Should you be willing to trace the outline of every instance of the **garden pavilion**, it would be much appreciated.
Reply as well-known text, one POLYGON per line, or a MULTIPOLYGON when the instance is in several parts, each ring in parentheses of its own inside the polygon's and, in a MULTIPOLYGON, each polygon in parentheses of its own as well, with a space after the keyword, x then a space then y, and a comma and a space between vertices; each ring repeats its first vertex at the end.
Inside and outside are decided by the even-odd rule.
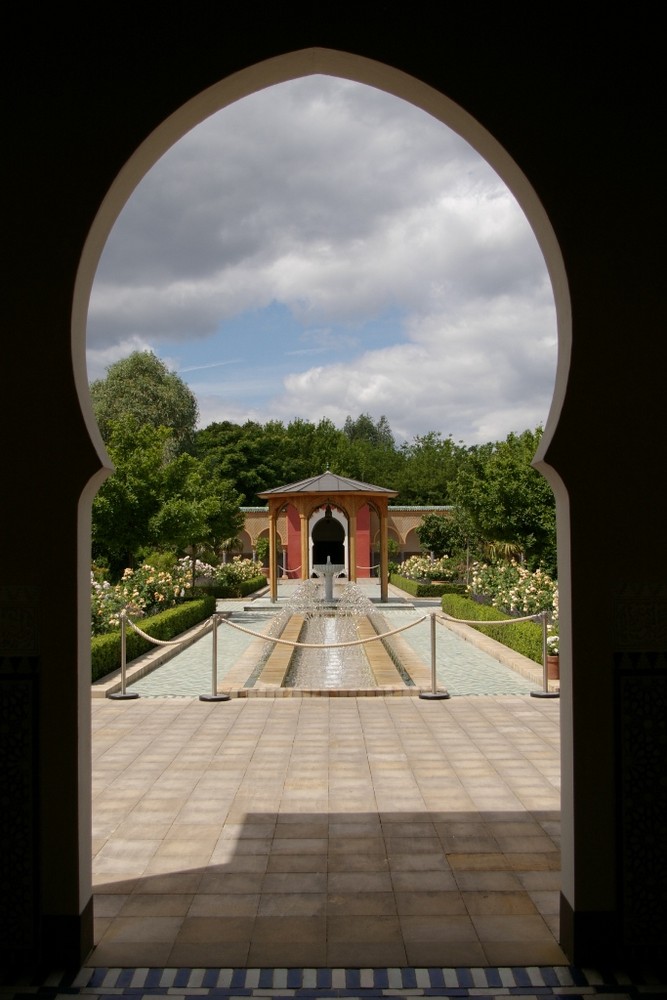
POLYGON ((277 600, 277 566, 276 547, 278 514, 286 508, 288 515, 288 557, 290 566, 294 561, 294 548, 298 543, 301 574, 301 579, 309 579, 314 565, 326 563, 328 555, 332 564, 343 565, 351 581, 356 583, 358 560, 358 543, 363 539, 366 554, 365 565, 369 560, 369 508, 373 508, 379 517, 380 527, 380 569, 381 601, 386 602, 388 595, 388 502, 397 495, 396 491, 343 477, 326 470, 323 474, 267 491, 258 495, 267 501, 269 510, 270 593, 272 602, 277 600))

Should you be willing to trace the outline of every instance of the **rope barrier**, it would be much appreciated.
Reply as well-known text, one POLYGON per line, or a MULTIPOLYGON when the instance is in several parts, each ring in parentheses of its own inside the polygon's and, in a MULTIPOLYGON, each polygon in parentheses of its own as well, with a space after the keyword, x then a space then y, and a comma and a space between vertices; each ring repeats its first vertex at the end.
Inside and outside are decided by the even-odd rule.
POLYGON ((358 564, 357 569, 365 569, 370 570, 377 569, 381 567, 380 563, 377 564, 375 564, 368 566, 363 566, 359 565, 358 564))
POLYGON ((542 655, 543 685, 542 690, 530 692, 532 697, 543 697, 547 698, 559 696, 559 692, 550 691, 548 682, 547 645, 547 635, 548 613, 544 610, 533 615, 494 621, 478 620, 463 620, 452 617, 443 612, 439 615, 434 614, 433 618, 438 617, 441 623, 447 624, 448 622, 473 626, 488 626, 509 624, 528 621, 541 622, 542 628, 542 655))
MULTIPOLYGON (((167 646, 176 646, 181 645, 187 640, 171 640, 173 641, 160 640, 147 634, 135 625, 130 619, 126 617, 126 620, 131 627, 141 636, 145 639, 148 640, 156 645, 167 646)), ((205 623, 208 629, 212 624, 212 619, 210 619, 205 623)))
POLYGON ((287 640, 252 631, 241 626, 228 619, 223 619, 224 624, 259 639, 298 648, 312 648, 316 649, 329 648, 340 648, 361 645, 371 642, 384 639, 406 630, 426 620, 428 616, 424 615, 410 623, 390 631, 367 638, 349 641, 328 644, 308 643, 301 643, 297 641, 287 640))
POLYGON ((516 623, 520 622, 541 620, 542 616, 545 612, 540 612, 534 615, 522 617, 512 618, 504 620, 464 620, 452 617, 443 612, 438 618, 443 621, 449 621, 460 624, 473 625, 500 625, 516 623))
POLYGON ((298 573, 301 569, 301 565, 295 568, 289 568, 285 569, 281 567, 281 577, 287 576, 291 573, 298 573))

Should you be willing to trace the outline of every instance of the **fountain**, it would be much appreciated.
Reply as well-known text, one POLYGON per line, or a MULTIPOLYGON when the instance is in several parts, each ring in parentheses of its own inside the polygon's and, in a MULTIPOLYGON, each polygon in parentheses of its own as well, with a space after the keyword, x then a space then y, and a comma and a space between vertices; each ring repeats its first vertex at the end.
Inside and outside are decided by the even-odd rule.
POLYGON ((313 565, 313 571, 316 576, 324 578, 324 601, 330 604, 334 602, 333 589, 334 579, 339 576, 344 572, 344 565, 332 564, 330 556, 327 556, 327 562, 323 565, 313 565))
POLYGON ((318 577, 303 582, 276 617, 269 631, 270 635, 309 644, 307 647, 294 648, 283 644, 267 643, 260 661, 246 684, 246 688, 268 689, 277 687, 326 691, 334 689, 356 691, 390 685, 401 687, 413 683, 383 643, 341 646, 336 644, 353 642, 386 631, 386 625, 371 601, 356 584, 346 582, 340 585, 338 594, 334 596, 334 580, 342 575, 343 567, 332 563, 328 557, 326 565, 313 567, 318 577), (382 680, 377 681, 378 665, 382 680))

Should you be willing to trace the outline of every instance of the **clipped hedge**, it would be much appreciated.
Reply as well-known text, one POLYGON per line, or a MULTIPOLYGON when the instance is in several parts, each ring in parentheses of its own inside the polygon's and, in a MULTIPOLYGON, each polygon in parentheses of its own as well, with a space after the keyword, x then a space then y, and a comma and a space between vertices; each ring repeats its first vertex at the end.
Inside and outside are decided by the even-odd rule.
POLYGON ((437 597, 448 594, 466 594, 466 589, 465 585, 448 582, 438 583, 426 583, 407 578, 398 574, 392 573, 389 578, 390 582, 395 586, 416 597, 437 597))
MULTIPOLYGON (((157 639, 169 640, 209 618, 215 610, 215 597, 205 596, 168 609, 153 616, 138 620, 137 625, 143 631, 157 639)), ((91 655, 92 681, 95 681, 121 667, 121 634, 118 630, 99 636, 93 637, 91 641, 91 655)), ((156 647, 129 627, 126 631, 126 658, 128 663, 140 655, 156 647)))
MULTIPOLYGON (((543 629, 541 624, 534 622, 518 622, 507 625, 491 626, 471 626, 495 640, 542 665, 543 649, 543 629)), ((466 620, 505 620, 510 616, 489 605, 482 605, 468 598, 451 594, 442 597, 442 610, 451 617, 466 620)))
POLYGON ((263 575, 247 580, 240 581, 233 585, 213 584, 207 584, 197 588, 198 591, 216 598, 235 598, 244 597, 261 589, 267 586, 267 579, 263 575))

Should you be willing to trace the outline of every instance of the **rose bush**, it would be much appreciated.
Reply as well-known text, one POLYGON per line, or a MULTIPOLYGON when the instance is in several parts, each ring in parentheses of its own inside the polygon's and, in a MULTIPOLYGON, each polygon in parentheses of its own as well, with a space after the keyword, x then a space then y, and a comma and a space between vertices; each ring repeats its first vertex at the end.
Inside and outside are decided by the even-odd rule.
POLYGON ((172 606, 183 600, 191 586, 188 572, 179 563, 172 572, 159 571, 149 564, 145 564, 135 570, 126 568, 119 584, 111 585, 105 580, 102 573, 94 568, 91 574, 91 625, 92 635, 100 635, 118 628, 121 611, 124 607, 133 618, 172 606))
POLYGON ((459 571, 458 563, 446 556, 436 559, 432 559, 427 556, 412 556, 399 565, 397 572, 402 576, 408 579, 419 580, 433 580, 452 581, 457 579, 459 571))
POLYGON ((511 615, 521 616, 535 614, 545 610, 549 613, 550 629, 552 636, 558 635, 558 597, 557 582, 541 569, 532 572, 513 560, 488 564, 476 562, 472 565, 471 581, 468 587, 469 594, 486 597, 490 600, 491 605, 511 615))

